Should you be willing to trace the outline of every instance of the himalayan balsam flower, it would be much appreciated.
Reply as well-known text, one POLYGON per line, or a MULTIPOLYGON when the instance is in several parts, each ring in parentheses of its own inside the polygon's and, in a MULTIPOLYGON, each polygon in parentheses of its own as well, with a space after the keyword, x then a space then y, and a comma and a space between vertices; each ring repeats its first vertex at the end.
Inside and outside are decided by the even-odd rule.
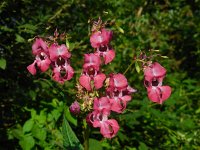
POLYGON ((103 83, 106 78, 105 74, 101 73, 100 70, 100 66, 101 60, 100 62, 100 57, 96 55, 91 53, 92 54, 87 54, 83 55, 85 56, 83 68, 83 72, 79 79, 80 84, 85 88, 87 89, 85 90, 91 91, 94 83, 95 90, 96 89, 100 89, 103 85, 103 83), (93 81, 93 85, 92 83, 93 81))
POLYGON ((49 67, 51 63, 50 58, 49 60, 48 48, 47 44, 40 38, 37 38, 32 46, 32 52, 34 56, 35 54, 35 60, 32 64, 27 67, 28 71, 33 75, 37 74, 36 73, 36 64, 38 68, 43 72, 45 72, 49 67))
POLYGON ((58 82, 60 83, 64 83, 65 81, 69 80, 73 77, 74 71, 72 67, 70 66, 69 59, 71 57, 71 53, 69 52, 67 48, 64 44, 60 45, 54 43, 54 44, 51 45, 49 49, 50 59, 52 60, 53 64, 53 79, 58 82))
POLYGON ((125 76, 121 74, 111 74, 109 80, 109 86, 106 90, 107 96, 110 100, 111 106, 111 110, 118 113, 122 113, 126 108, 127 102, 129 102, 131 99, 131 94, 135 92, 136 92, 136 90, 129 86, 127 80, 125 76))
POLYGON ((100 56, 103 56, 105 64, 107 64, 111 62, 114 58, 115 56, 115 52, 110 45, 110 42, 112 38, 112 31, 109 31, 105 29, 101 29, 101 31, 97 31, 92 34, 90 38, 90 42, 92 47, 96 49, 96 53, 94 53, 100 56))
POLYGON ((166 74, 166 69, 159 64, 159 63, 156 62, 151 65, 145 68, 144 71, 145 80, 144 78, 144 84, 147 89, 148 94, 148 98, 152 101, 161 104, 170 97, 171 93, 171 87, 169 86, 162 86, 162 82, 166 74))
POLYGON ((93 126, 94 128, 99 127, 100 129, 100 133, 106 138, 110 138, 114 137, 117 133, 119 129, 119 126, 116 120, 114 119, 108 119, 109 114, 110 116, 110 111, 111 103, 110 103, 108 98, 106 97, 102 97, 98 99, 96 98, 94 102, 94 111, 92 113, 88 114, 87 118, 87 122, 93 126))

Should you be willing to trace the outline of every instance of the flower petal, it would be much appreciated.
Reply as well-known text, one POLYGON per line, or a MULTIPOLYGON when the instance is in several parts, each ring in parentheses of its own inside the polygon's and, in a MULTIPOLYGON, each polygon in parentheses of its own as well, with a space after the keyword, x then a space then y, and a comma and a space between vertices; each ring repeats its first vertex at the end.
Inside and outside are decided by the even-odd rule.
POLYGON ((48 49, 47 44, 43 41, 44 40, 40 38, 36 38, 36 39, 32 46, 32 52, 35 56, 36 55, 42 51, 46 52, 47 53, 48 53, 48 49))
POLYGON ((87 76, 83 74, 83 75, 80 76, 79 81, 79 82, 81 85, 82 86, 88 90, 89 91, 91 91, 91 87, 90 82, 91 81, 90 77, 87 76))
POLYGON ((33 75, 37 74, 36 73, 36 69, 35 66, 36 62, 35 60, 32 64, 27 67, 28 71, 33 75))
POLYGON ((118 90, 125 89, 127 88, 128 84, 127 80, 125 76, 121 74, 111 74, 110 76, 109 85, 110 87, 114 87, 118 89, 118 90))
POLYGON ((115 57, 115 52, 112 48, 111 50, 106 51, 108 52, 103 52, 103 55, 105 63, 106 64, 110 63, 115 57))
POLYGON ((97 74, 94 78, 94 85, 96 89, 98 89, 102 87, 103 85, 104 80, 106 79, 106 75, 102 73, 97 74))
POLYGON ((66 73, 66 75, 64 77, 65 80, 69 80, 73 77, 74 73, 74 72, 73 68, 69 65, 65 66, 64 66, 66 73))
POLYGON ((118 122, 114 119, 110 119, 108 120, 103 122, 100 127, 100 133, 106 138, 110 138, 114 137, 117 133, 119 129, 119 127, 118 122))
POLYGON ((159 87, 149 87, 148 89, 147 87, 148 94, 148 98, 152 101, 158 103, 160 103, 161 99, 161 91, 159 87))
POLYGON ((171 87, 169 86, 162 86, 160 87, 162 94, 162 100, 160 101, 160 105, 161 104, 170 97, 171 93, 171 87))
POLYGON ((44 72, 47 70, 48 70, 49 66, 51 63, 51 61, 47 58, 44 60, 37 61, 37 65, 43 73, 44 72))

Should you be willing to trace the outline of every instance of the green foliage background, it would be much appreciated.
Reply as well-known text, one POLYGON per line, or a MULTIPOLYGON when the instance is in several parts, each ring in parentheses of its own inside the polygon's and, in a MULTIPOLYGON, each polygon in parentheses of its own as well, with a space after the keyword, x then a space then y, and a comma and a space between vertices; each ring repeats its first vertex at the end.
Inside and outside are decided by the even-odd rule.
POLYGON ((120 130, 117 136, 111 140, 102 139, 102 137, 96 129, 92 129, 92 133, 90 136, 90 149, 117 149, 133 150, 137 149, 141 150, 152 149, 200 149, 200 122, 199 118, 200 114, 200 85, 199 81, 200 71, 200 0, 181 0, 177 1, 169 0, 162 0, 158 1, 148 0, 111 0, 107 1, 101 0, 98 1, 92 0, 5 0, 0 2, 0 92, 1 96, 0 105, 0 139, 1 137, 0 149, 64 149, 63 144, 62 126, 63 120, 63 113, 66 118, 79 139, 83 144, 83 139, 81 131, 82 127, 78 119, 70 115, 68 107, 76 98, 76 93, 75 84, 80 75, 83 61, 83 54, 94 51, 90 46, 89 37, 91 24, 87 20, 97 19, 100 15, 105 22, 107 20, 113 24, 107 27, 114 31, 114 36, 112 44, 116 52, 116 57, 112 63, 104 67, 104 70, 107 74, 111 72, 124 72, 132 61, 134 56, 140 52, 140 50, 159 49, 161 54, 170 57, 167 59, 155 58, 155 61, 159 61, 163 66, 167 68, 167 76, 164 82, 172 87, 173 91, 171 97, 161 106, 150 102, 147 97, 146 91, 143 85, 143 72, 137 73, 134 66, 125 74, 130 84, 138 90, 129 104, 127 110, 121 115, 115 116, 120 125, 120 130), (51 80, 49 74, 38 74, 32 77, 26 68, 33 61, 33 57, 31 53, 32 38, 38 35, 52 35, 56 28, 60 31, 68 34, 72 56, 71 62, 72 66, 76 71, 74 78, 62 86, 51 80))

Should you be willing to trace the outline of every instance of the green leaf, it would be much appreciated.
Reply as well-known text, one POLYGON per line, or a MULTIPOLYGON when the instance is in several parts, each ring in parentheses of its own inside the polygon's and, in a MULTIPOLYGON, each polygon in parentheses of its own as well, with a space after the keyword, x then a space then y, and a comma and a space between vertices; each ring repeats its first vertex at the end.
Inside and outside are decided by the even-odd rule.
POLYGON ((0 68, 4 70, 5 70, 6 66, 6 60, 2 58, 0 60, 0 68))
POLYGON ((138 149, 141 150, 148 150, 148 148, 145 143, 142 142, 141 141, 138 149))
POLYGON ((102 148, 101 143, 97 140, 93 139, 89 139, 89 150, 102 150, 102 148))
POLYGON ((32 119, 30 119, 26 121, 23 127, 23 133, 30 132, 33 126, 34 122, 32 119))
POLYGON ((42 141, 44 141, 46 138, 47 131, 43 128, 41 128, 37 125, 34 125, 32 129, 32 135, 36 138, 42 141))
POLYGON ((25 41, 25 39, 21 36, 18 34, 16 34, 16 42, 19 43, 24 43, 25 41))
POLYGON ((72 116, 69 110, 69 107, 66 107, 65 109, 65 113, 67 120, 76 126, 77 126, 77 120, 74 118, 72 116))
POLYGON ((135 65, 135 67, 137 72, 140 73, 140 68, 138 62, 136 60, 135 65))
POLYGON ((34 138, 32 136, 28 135, 24 137, 19 143, 23 150, 30 150, 34 147, 35 143, 34 138))
POLYGON ((63 125, 62 129, 63 135, 63 145, 65 149, 75 150, 79 149, 78 150, 84 149, 83 148, 80 142, 71 128, 67 120, 66 119, 65 115, 64 114, 63 125))

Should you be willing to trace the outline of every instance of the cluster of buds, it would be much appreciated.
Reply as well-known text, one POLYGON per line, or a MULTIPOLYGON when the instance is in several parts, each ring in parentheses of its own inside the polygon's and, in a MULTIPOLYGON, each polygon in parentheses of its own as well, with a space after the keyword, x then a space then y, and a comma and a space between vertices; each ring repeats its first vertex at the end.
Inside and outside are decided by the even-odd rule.
POLYGON ((131 99, 131 94, 137 91, 130 86, 129 87, 126 77, 122 74, 118 73, 117 75, 113 73, 107 76, 101 71, 101 65, 110 63, 115 57, 115 52, 111 46, 110 42, 112 38, 112 31, 105 29, 103 24, 101 27, 101 20, 99 24, 95 24, 96 29, 93 27, 92 31, 92 35, 90 36, 90 40, 91 46, 95 49, 95 53, 85 54, 84 57, 84 61, 83 70, 79 80, 77 97, 79 98, 79 102, 80 106, 77 109, 77 102, 74 102, 70 107, 71 113, 77 114, 76 110, 80 110, 87 114, 86 119, 87 123, 95 128, 98 127, 100 128, 100 133, 106 138, 111 138, 115 136, 119 130, 119 126, 118 122, 114 119, 109 118, 112 111, 118 113, 122 113, 126 108, 127 104, 131 99), (103 87, 105 87, 105 90, 99 90, 103 87))
POLYGON ((32 52, 35 57, 35 59, 33 63, 27 67, 28 71, 33 75, 35 75, 38 69, 43 72, 47 71, 50 66, 52 66, 52 78, 56 81, 60 83, 64 83, 65 81, 69 80, 73 77, 74 71, 72 67, 70 66, 70 62, 69 60, 71 56, 71 52, 70 54, 68 47, 65 44, 59 45, 57 41, 56 43, 56 40, 58 36, 57 29, 54 34, 55 38, 53 38, 53 42, 49 40, 44 40, 41 38, 36 38, 35 41, 32 46, 32 52))
POLYGON ((165 78, 166 73, 166 69, 159 64, 160 63, 155 62, 153 63, 148 64, 148 66, 144 66, 144 84, 146 88, 148 93, 148 98, 152 101, 161 104, 170 97, 171 93, 171 87, 169 86, 162 86, 163 79, 165 78))

